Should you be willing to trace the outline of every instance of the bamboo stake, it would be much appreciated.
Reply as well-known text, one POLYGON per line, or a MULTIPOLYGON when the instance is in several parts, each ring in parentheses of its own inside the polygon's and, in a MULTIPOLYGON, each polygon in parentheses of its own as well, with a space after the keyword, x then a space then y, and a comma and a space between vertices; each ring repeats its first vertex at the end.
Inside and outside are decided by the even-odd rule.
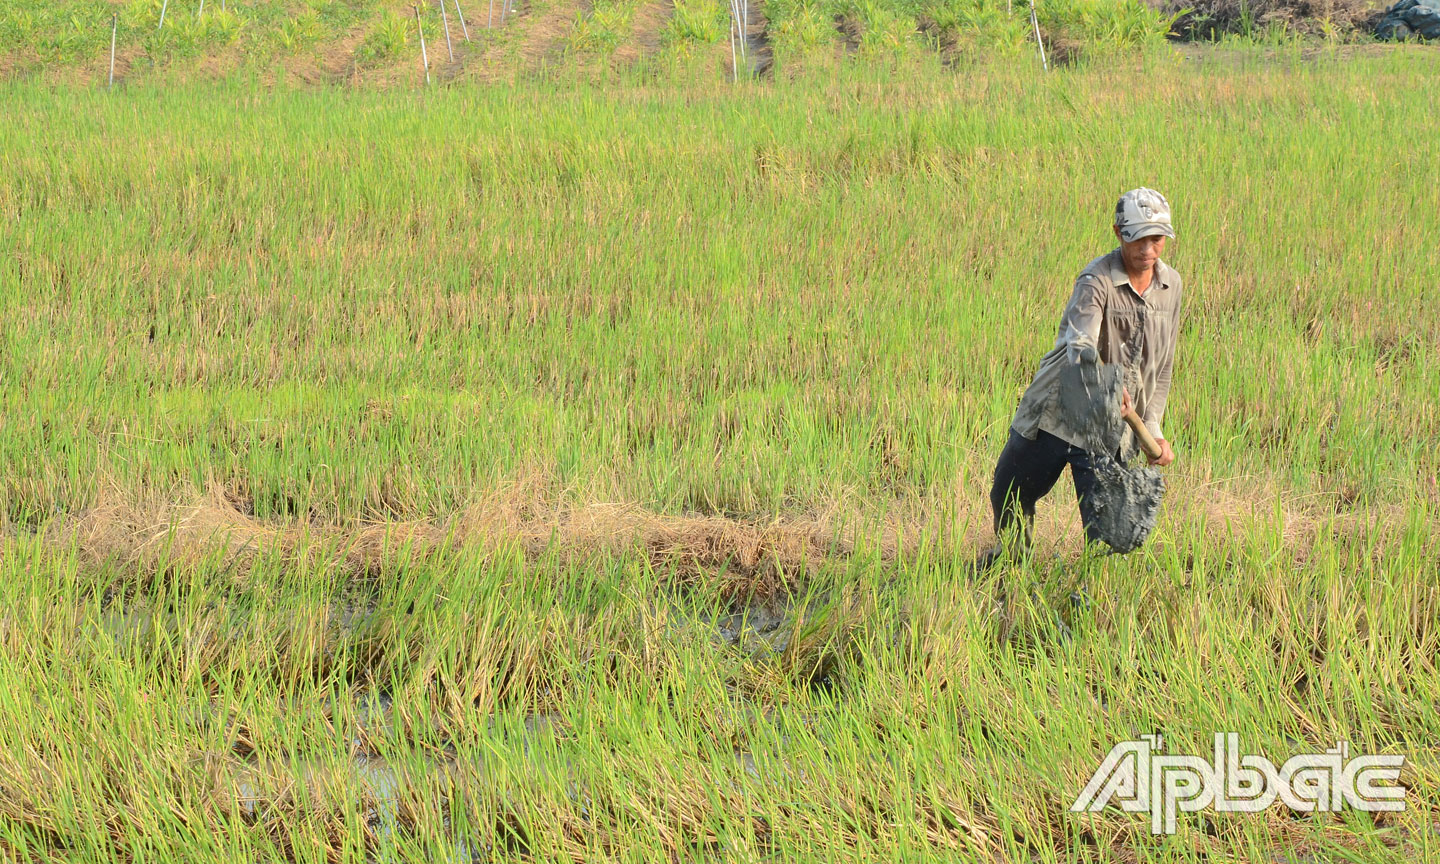
POLYGON ((430 78, 428 62, 428 55, 424 38, 418 5, 412 5, 415 15, 417 23, 417 30, 422 51, 422 61, 425 71, 425 80, 427 85, 430 84, 430 78))
POLYGON ((742 32, 741 42, 742 46, 745 50, 745 56, 747 60, 747 71, 749 70, 748 55, 748 10, 749 0, 740 0, 742 7, 742 32))
POLYGON ((116 46, 116 37, 118 26, 118 14, 112 14, 112 36, 110 56, 109 79, 107 87, 113 88, 115 60, 116 46))
POLYGON ((442 21, 445 34, 448 55, 451 63, 455 62, 448 23, 448 17, 444 0, 438 0, 442 14, 442 21))
POLYGON ((748 0, 735 0, 742 65, 746 66, 748 74, 749 69, 748 50, 748 0))
POLYGON ((736 51, 734 0, 730 0, 729 17, 729 28, 730 44, 732 56, 732 80, 738 83, 738 65, 736 51))
POLYGON ((459 3, 459 0, 454 0, 454 4, 456 8, 458 17, 462 26, 462 32, 467 43, 471 41, 471 39, 468 33, 468 28, 459 3))
POLYGON ((1048 63, 1041 34, 1038 25, 1038 19, 1036 13, 1035 0, 1030 0, 1030 15, 1032 22, 1034 33, 1042 62, 1042 69, 1048 72, 1048 63))

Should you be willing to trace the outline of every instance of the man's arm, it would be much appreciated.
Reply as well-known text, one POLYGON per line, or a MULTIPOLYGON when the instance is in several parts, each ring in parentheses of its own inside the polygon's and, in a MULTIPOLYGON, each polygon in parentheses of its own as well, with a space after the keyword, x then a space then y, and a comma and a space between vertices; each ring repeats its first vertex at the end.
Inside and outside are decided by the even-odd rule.
POLYGON ((1068 352, 1068 359, 1072 362, 1079 362, 1079 354, 1088 346, 1098 351, 1098 342, 1104 315, 1104 304, 1099 282, 1092 275, 1082 274, 1076 281, 1064 313, 1056 347, 1064 345, 1068 352))
POLYGON ((1174 353, 1173 342, 1169 347, 1157 372, 1155 391, 1147 401, 1146 409, 1142 418, 1148 430, 1158 440, 1164 440, 1164 435, 1161 425, 1170 387, 1174 353))
POLYGON ((1171 385, 1174 356, 1178 340, 1180 317, 1180 307, 1177 303, 1174 314, 1175 320, 1170 332, 1174 335, 1169 344, 1165 346, 1157 372, 1155 389, 1147 400, 1146 409, 1142 418, 1147 428, 1161 446, 1162 454, 1160 459, 1150 461, 1163 467, 1174 461, 1174 453, 1163 432, 1161 425, 1171 385))

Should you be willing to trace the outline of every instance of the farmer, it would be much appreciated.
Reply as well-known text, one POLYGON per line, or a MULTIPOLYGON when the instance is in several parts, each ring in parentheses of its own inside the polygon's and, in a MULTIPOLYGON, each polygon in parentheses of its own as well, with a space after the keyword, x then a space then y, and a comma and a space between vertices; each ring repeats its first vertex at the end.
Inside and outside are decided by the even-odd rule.
MULTIPOLYGON (((1038 370, 1020 402, 995 469, 991 498, 997 544, 979 557, 977 568, 988 568, 1017 540, 1020 552, 1029 552, 1036 501, 1049 492, 1068 463, 1088 541, 1098 540, 1093 528, 1097 516, 1087 499, 1096 479, 1083 439, 1060 408, 1063 364, 1099 361, 1122 366, 1123 408, 1133 407, 1161 448, 1161 457, 1148 459, 1152 465, 1167 466, 1176 458, 1161 426, 1170 385, 1181 303, 1181 279, 1177 272, 1161 260, 1167 238, 1174 237, 1169 204, 1161 194, 1146 187, 1127 191, 1116 204, 1113 229, 1121 246, 1089 263, 1079 275, 1059 324, 1055 346, 1042 357, 1038 370)), ((1121 449, 1122 457, 1134 454, 1133 439, 1127 430, 1121 449)))

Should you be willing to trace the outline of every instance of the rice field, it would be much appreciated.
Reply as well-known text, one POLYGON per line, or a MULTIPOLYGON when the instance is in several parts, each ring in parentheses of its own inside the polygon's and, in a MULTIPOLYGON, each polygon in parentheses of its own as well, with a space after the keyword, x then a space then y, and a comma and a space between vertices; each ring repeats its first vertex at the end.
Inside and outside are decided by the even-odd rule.
POLYGON ((730 86, 727 72, 596 85, 543 78, 420 90, 269 86, 243 77, 173 86, 154 78, 111 91, 32 80, 0 84, 0 858, 18 861, 573 861, 1398 862, 1440 860, 1440 540, 1440 303, 1434 291, 1440 216, 1433 53, 1404 48, 1359 56, 1237 49, 1184 60, 1162 51, 1044 74, 1030 62, 851 61, 730 86), (1186 278, 1183 331, 1165 426, 1177 453, 1158 530, 1128 557, 1086 554, 1067 480, 1042 505, 1036 556, 975 577, 968 563, 989 540, 988 482, 1017 399, 1047 347, 1078 269, 1113 245, 1108 221, 1118 193, 1141 184, 1164 191, 1180 232, 1166 257, 1186 278), (1175 836, 1152 837, 1146 814, 1067 810, 1114 743, 1159 731, 1167 752, 1205 755, 1221 730, 1274 761, 1348 742, 1355 753, 1405 755, 1403 813, 1183 813, 1175 836))

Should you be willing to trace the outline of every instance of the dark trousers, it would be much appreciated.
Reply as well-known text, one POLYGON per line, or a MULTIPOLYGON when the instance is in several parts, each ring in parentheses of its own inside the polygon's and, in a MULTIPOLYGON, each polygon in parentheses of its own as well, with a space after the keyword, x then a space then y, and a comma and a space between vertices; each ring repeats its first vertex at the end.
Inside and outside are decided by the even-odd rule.
POLYGON ((1030 548, 1032 528, 1036 502, 1053 488, 1067 463, 1071 468, 1071 474, 1087 539, 1093 542, 1098 539, 1091 529, 1096 517, 1089 494, 1096 483, 1090 453, 1040 429, 1035 440, 1027 439, 1011 428, 1008 441, 997 462, 991 494, 996 535, 1003 541, 1018 527, 1021 542, 1026 549, 1030 548))

